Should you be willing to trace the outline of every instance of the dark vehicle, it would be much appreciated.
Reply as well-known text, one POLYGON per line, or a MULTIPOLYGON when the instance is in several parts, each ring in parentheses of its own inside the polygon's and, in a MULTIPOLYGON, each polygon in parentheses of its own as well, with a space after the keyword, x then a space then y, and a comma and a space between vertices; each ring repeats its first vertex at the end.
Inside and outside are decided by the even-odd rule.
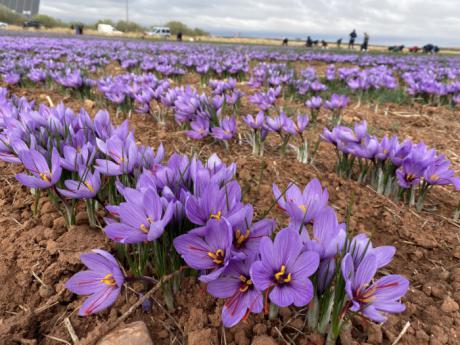
POLYGON ((23 23, 23 28, 31 28, 40 29, 42 26, 40 22, 36 21, 27 21, 23 23))
POLYGON ((405 47, 404 45, 399 45, 401 46, 392 46, 388 47, 388 50, 391 52, 397 53, 399 52, 403 52, 403 51, 405 47))

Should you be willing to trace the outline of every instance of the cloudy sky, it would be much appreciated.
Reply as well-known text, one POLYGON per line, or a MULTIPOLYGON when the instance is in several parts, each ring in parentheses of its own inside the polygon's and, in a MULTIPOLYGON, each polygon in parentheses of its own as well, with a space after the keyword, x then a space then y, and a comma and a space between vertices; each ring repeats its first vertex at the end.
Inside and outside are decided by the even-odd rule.
MULTIPOLYGON (((232 35, 238 32, 244 35, 256 36, 304 38, 308 34, 315 38, 331 39, 346 36, 355 27, 360 35, 366 30, 374 41, 389 44, 393 43, 420 44, 430 42, 442 45, 460 46, 460 0, 454 0, 235 0, 171 0, 167 1, 151 0, 129 0, 129 19, 147 26, 164 23, 171 20, 179 20, 192 27, 199 27, 216 34, 232 35)), ((41 0, 40 12, 66 20, 79 20, 90 23, 102 18, 117 20, 126 18, 126 0, 41 0)))

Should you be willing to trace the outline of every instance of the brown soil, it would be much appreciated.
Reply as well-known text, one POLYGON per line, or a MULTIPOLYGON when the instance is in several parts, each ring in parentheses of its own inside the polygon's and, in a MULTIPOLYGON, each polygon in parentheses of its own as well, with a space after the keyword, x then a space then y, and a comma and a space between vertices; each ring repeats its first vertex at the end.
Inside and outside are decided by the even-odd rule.
MULTIPOLYGON (((322 142, 314 165, 304 165, 296 161, 292 154, 283 159, 277 150, 278 139, 274 136, 269 138, 265 156, 261 158, 252 156, 250 146, 233 143, 228 151, 210 141, 192 143, 174 128, 171 120, 166 128, 157 125, 152 119, 134 114, 130 121, 139 141, 155 146, 163 142, 168 152, 195 153, 204 158, 216 151, 226 162, 235 161, 238 166, 237 178, 243 188, 245 201, 253 203, 257 212, 261 215, 273 202, 271 190, 272 182, 283 185, 291 181, 303 186, 313 177, 317 177, 329 191, 331 203, 343 219, 347 205, 352 201, 351 231, 370 233, 376 245, 392 244, 398 248, 396 257, 386 271, 405 275, 412 282, 405 300, 408 309, 402 315, 391 316, 383 326, 377 326, 359 318, 353 318, 353 328, 344 330, 341 340, 342 344, 392 344, 407 322, 411 324, 399 343, 404 345, 443 344, 460 344, 460 251, 459 224, 452 222, 452 213, 460 197, 450 189, 440 187, 431 192, 428 198, 426 210, 419 214, 407 206, 378 195, 370 187, 340 178, 334 173, 335 155, 331 146, 322 142)), ((89 228, 85 214, 79 213, 77 226, 65 229, 63 218, 46 198, 40 199, 41 211, 37 218, 32 215, 33 196, 14 179, 18 167, 0 162, 0 240, 0 344, 59 344, 59 339, 72 343, 63 321, 68 316, 77 334, 81 339, 98 325, 118 317, 139 298, 127 289, 111 309, 98 315, 85 318, 78 317, 76 312, 82 300, 64 289, 63 285, 70 276, 81 269, 79 254, 94 248, 110 249, 112 245, 99 230, 89 228)), ((180 293, 176 297, 176 310, 168 315, 161 304, 161 297, 156 295, 150 314, 139 309, 132 314, 128 321, 144 320, 157 344, 187 343, 187 338, 205 339, 216 344, 249 344, 255 336, 267 334, 280 344, 322 344, 325 339, 307 330, 304 321, 305 310, 282 309, 278 320, 269 320, 263 315, 256 315, 232 329, 224 331, 220 323, 221 304, 204 292, 204 288, 192 278, 186 278, 180 293)), ((352 103, 344 114, 346 123, 366 118, 372 131, 380 136, 386 133, 422 140, 446 153, 456 168, 460 167, 459 114, 445 108, 418 107, 414 108, 398 106, 382 107, 376 112, 365 104, 357 108, 352 103)), ((15 93, 45 102, 43 95, 49 95, 55 103, 64 98, 59 93, 36 89, 32 90, 16 89, 15 93)), ((76 110, 85 102, 67 97, 63 101, 76 110)), ((316 138, 326 120, 322 120, 309 136, 316 138)), ((284 222, 285 218, 277 209, 270 214, 284 222)), ((244 103, 241 115, 254 110, 244 103)), ((94 113, 95 107, 86 102, 87 109, 94 113)))

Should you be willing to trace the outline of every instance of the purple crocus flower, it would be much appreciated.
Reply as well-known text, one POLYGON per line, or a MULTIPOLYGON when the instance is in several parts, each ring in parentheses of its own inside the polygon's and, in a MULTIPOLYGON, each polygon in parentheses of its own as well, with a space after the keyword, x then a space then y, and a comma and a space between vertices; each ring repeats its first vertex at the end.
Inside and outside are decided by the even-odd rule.
POLYGON ((303 135, 302 134, 309 123, 309 119, 308 115, 298 114, 295 123, 293 120, 293 125, 297 134, 299 135, 303 135))
POLYGON ((197 117, 197 119, 196 120, 191 122, 190 124, 191 130, 186 131, 185 134, 190 138, 200 140, 206 137, 209 133, 209 123, 208 119, 201 117, 197 117))
POLYGON ((387 319, 382 313, 399 313, 405 311, 405 306, 399 301, 406 293, 410 282, 405 278, 399 275, 387 275, 370 284, 378 268, 377 259, 375 255, 368 253, 356 267, 355 263, 351 254, 346 254, 342 262, 342 274, 346 284, 345 289, 351 304, 349 308, 351 311, 360 312, 372 320, 381 323, 387 319))
POLYGON ((460 178, 454 176, 454 171, 450 169, 450 161, 441 156, 434 162, 429 165, 424 171, 423 176, 425 181, 430 185, 442 185, 455 184, 453 181, 460 178))
POLYGON ((314 291, 312 283, 309 278, 317 269, 319 264, 319 255, 315 252, 302 252, 302 245, 299 233, 291 230, 287 228, 280 231, 273 242, 270 238, 266 237, 261 240, 260 247, 260 252, 261 260, 253 263, 250 272, 252 281, 257 289, 269 293, 270 301, 280 307, 286 307, 293 304, 298 307, 306 306, 313 297, 314 291))
POLYGON ((254 223, 253 224, 254 208, 249 204, 245 206, 244 215, 240 217, 233 223, 234 237, 233 248, 236 253, 240 251, 248 255, 258 253, 260 241, 263 237, 270 236, 273 232, 276 225, 275 221, 268 219, 263 219, 254 223))
POLYGON ((254 117, 251 115, 250 114, 243 118, 243 121, 249 126, 253 129, 261 129, 264 124, 265 119, 265 115, 264 112, 260 111, 260 113, 259 111, 255 117, 254 117))
POLYGON ((314 179, 308 183, 308 184, 302 192, 297 186, 291 183, 288 187, 285 194, 285 199, 276 184, 273 185, 273 192, 276 200, 277 200, 279 207, 286 211, 291 216, 291 221, 290 225, 294 226, 299 226, 313 221, 316 216, 318 216, 327 205, 328 201, 328 194, 327 189, 323 190, 321 184, 318 179, 314 179))
POLYGON ((254 259, 254 255, 242 261, 232 261, 228 266, 223 275, 217 279, 210 282, 207 287, 207 292, 217 298, 225 298, 226 300, 222 310, 222 319, 224 327, 232 327, 251 313, 259 313, 263 311, 263 297, 262 292, 255 288, 250 275, 250 268, 254 259))
MULTIPOLYGON (((331 282, 335 273, 336 265, 335 259, 336 255, 342 251, 346 238, 345 224, 338 224, 337 217, 335 211, 330 207, 326 207, 315 219, 312 236, 311 239, 305 226, 303 228, 300 235, 304 244, 304 250, 314 251, 318 253, 321 260, 319 265, 317 281, 317 289, 321 294, 331 282)), ((293 230, 298 231, 298 227, 293 230)))
POLYGON ((119 137, 114 135, 104 143, 102 141, 98 141, 98 146, 100 150, 113 160, 103 159, 96 159, 96 170, 105 175, 110 176, 116 176, 132 172, 137 161, 138 153, 138 148, 133 138, 127 138, 126 141, 122 141, 119 137))
POLYGON ((140 243, 146 241, 153 241, 159 238, 163 233, 166 227, 173 215, 173 203, 164 203, 155 190, 150 188, 142 191, 126 188, 123 194, 127 200, 118 206, 108 206, 107 208, 111 213, 119 218, 119 223, 107 218, 107 225, 104 230, 105 234, 111 239, 120 243, 140 243))
POLYGON ((190 195, 187 199, 185 205, 186 214, 189 220, 193 223, 202 226, 192 230, 193 233, 203 234, 205 230, 204 226, 211 220, 215 220, 219 221, 224 220, 229 221, 232 226, 235 223, 239 223, 242 218, 245 214, 245 210, 241 201, 241 190, 239 185, 236 181, 232 181, 221 188, 216 183, 209 183, 204 186, 201 191, 200 196, 190 195))
POLYGON ((369 237, 365 234, 358 234, 353 238, 348 246, 347 252, 350 253, 354 261, 354 265, 358 266, 362 260, 366 255, 371 254, 375 256, 377 261, 377 268, 381 268, 389 264, 392 260, 395 254, 396 250, 395 246, 384 246, 374 247, 369 237))
POLYGON ((6 83, 12 85, 19 83, 21 76, 20 74, 13 71, 9 72, 10 73, 5 74, 3 78, 6 83))
POLYGON ((199 276, 200 281, 208 283, 218 278, 224 271, 230 262, 232 255, 233 232, 231 226, 226 220, 220 221, 213 219, 208 222, 204 236, 196 235, 198 234, 189 233, 179 236, 174 239, 174 246, 176 250, 182 257, 189 267, 199 270, 213 270, 208 274, 199 276))
POLYGON ((396 171, 396 175, 398 183, 401 187, 405 188, 409 188, 420 183, 420 179, 423 175, 424 168, 420 163, 408 158, 403 163, 401 167, 396 171))
POLYGON ((17 180, 27 187, 32 188, 46 189, 55 185, 60 179, 62 171, 59 155, 55 147, 53 149, 51 159, 51 168, 49 165, 45 157, 39 152, 33 149, 26 151, 22 151, 19 153, 19 157, 24 166, 31 174, 19 173, 16 176, 17 180))
POLYGON ((114 303, 121 291, 124 281, 124 276, 115 258, 108 252, 101 250, 93 250, 93 253, 85 253, 80 256, 82 262, 87 266, 88 270, 77 273, 68 280, 65 285, 67 289, 79 295, 90 295, 81 306, 79 312, 79 316, 86 316, 104 310, 114 303))
POLYGON ((312 109, 317 109, 321 108, 322 102, 322 98, 319 96, 315 96, 310 99, 306 101, 305 105, 309 108, 312 109))
POLYGON ((330 100, 325 101, 325 108, 331 110, 343 109, 347 106, 348 102, 348 97, 344 95, 332 94, 330 100))
POLYGON ((57 188, 60 194, 68 198, 75 199, 90 199, 96 196, 101 186, 101 181, 99 172, 92 173, 84 169, 81 169, 79 175, 81 180, 68 180, 64 181, 65 189, 57 188))
POLYGON ((220 121, 219 126, 220 127, 216 127, 212 128, 212 136, 217 139, 222 140, 229 140, 233 138, 236 133, 236 119, 233 117, 226 117, 220 121))

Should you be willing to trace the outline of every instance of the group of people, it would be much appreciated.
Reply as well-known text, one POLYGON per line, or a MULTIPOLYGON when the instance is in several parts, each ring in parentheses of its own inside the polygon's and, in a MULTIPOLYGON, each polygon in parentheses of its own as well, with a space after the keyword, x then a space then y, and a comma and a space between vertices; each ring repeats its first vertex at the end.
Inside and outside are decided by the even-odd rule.
MULTIPOLYGON (((357 34, 355 29, 353 29, 353 30, 349 35, 350 39, 349 40, 348 49, 354 49, 355 45, 356 38, 358 37, 358 34, 357 34)), ((360 50, 363 52, 367 52, 368 50, 369 41, 370 37, 369 37, 368 33, 365 32, 362 44, 360 46, 360 50)), ((338 42, 338 46, 340 47, 341 42, 341 38, 338 42)))
MULTIPOLYGON (((322 48, 328 48, 328 44, 329 43, 324 40, 314 40, 309 36, 308 36, 305 44, 307 48, 319 47, 320 43, 322 48)), ((349 34, 350 38, 348 45, 348 49, 354 49, 356 39, 358 36, 355 29, 349 34)), ((364 37, 363 42, 360 47, 360 50, 364 52, 368 51, 369 39, 370 38, 368 34, 364 32, 364 37)), ((339 38, 336 43, 338 48, 340 49, 342 44, 342 38, 339 38)), ((284 38, 282 43, 284 46, 288 45, 288 39, 284 38)))

